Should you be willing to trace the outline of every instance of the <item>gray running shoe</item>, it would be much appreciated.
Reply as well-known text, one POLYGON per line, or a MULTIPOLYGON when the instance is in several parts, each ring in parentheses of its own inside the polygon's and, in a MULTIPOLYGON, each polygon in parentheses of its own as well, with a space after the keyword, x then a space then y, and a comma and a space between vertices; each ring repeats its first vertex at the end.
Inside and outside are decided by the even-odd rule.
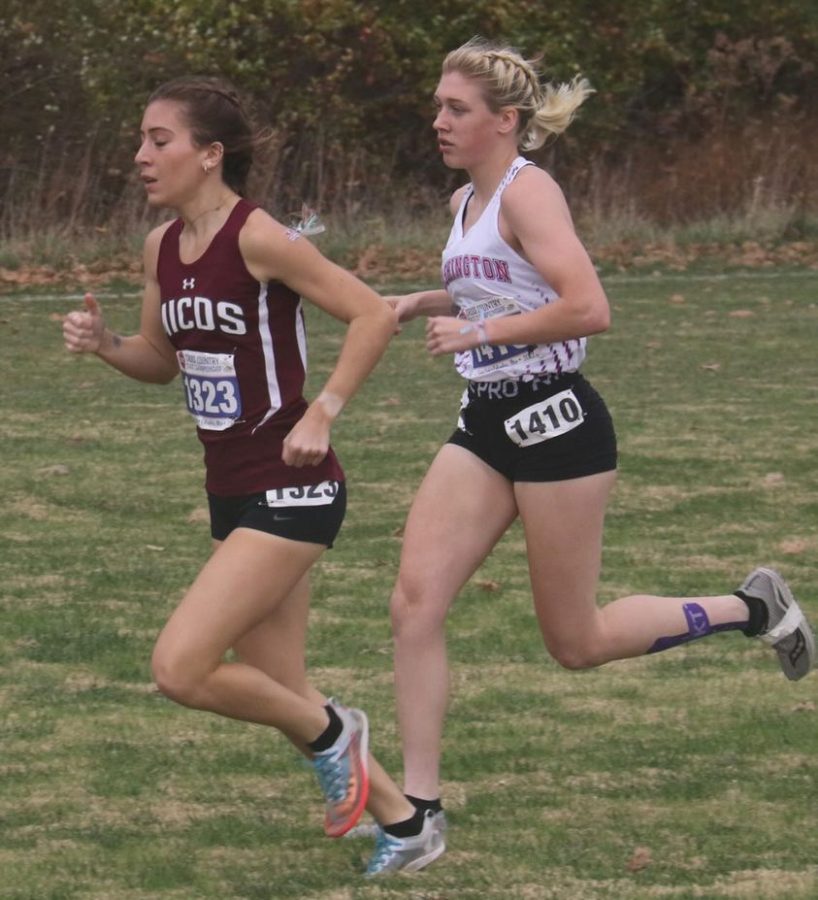
POLYGON ((439 828, 435 821, 437 814, 428 812, 424 820, 423 827, 419 835, 403 838, 397 838, 380 829, 378 831, 375 850, 367 866, 365 877, 370 878, 380 875, 394 873, 399 871, 412 872, 420 870, 441 856, 446 849, 444 831, 439 828))
POLYGON ((813 666, 815 658, 815 640, 810 626, 783 578, 774 570, 761 567, 751 572, 739 589, 740 593, 759 599, 765 604, 768 612, 768 625, 766 631, 759 635, 761 640, 771 645, 777 654, 781 668, 788 679, 795 681, 807 675, 813 666))
MULTIPOLYGON (((368 821, 357 825, 347 832, 343 837, 347 839, 362 838, 377 838, 381 828, 377 822, 373 821, 368 821)), ((443 810, 440 810, 432 815, 436 828, 444 834, 448 827, 447 819, 443 810)))

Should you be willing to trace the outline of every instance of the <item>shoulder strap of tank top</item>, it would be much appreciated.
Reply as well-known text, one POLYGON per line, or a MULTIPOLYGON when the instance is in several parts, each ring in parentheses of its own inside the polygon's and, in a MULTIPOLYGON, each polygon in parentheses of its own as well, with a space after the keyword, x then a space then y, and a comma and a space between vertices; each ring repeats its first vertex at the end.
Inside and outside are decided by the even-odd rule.
POLYGON ((232 210, 220 232, 220 236, 235 238, 238 234, 245 223, 248 217, 257 207, 257 205, 241 197, 232 210))
POLYGON ((510 183, 511 184, 522 169, 530 165, 535 165, 532 161, 528 160, 521 156, 517 156, 512 162, 506 171, 501 181, 495 196, 499 198, 510 183))
POLYGON ((162 235, 160 242, 157 259, 157 273, 160 273, 164 265, 178 265, 180 261, 179 258, 179 236, 183 226, 183 221, 181 217, 172 221, 162 235))

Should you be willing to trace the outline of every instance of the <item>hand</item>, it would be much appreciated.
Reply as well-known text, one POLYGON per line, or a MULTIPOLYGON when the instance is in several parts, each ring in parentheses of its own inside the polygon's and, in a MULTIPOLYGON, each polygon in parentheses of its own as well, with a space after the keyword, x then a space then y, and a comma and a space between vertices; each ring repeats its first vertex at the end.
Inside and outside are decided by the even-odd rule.
POLYGON ((92 294, 86 293, 84 297, 84 310, 76 310, 67 314, 63 319, 63 332, 64 344, 67 350, 74 353, 97 352, 100 348, 105 330, 105 326, 100 307, 92 294))
MULTIPOLYGON (((401 298, 396 296, 390 296, 382 298, 393 311, 397 311, 399 302, 401 298)), ((396 323, 393 334, 396 335, 401 333, 402 329, 401 325, 396 323)), ((398 323, 399 323, 399 315, 398 317, 398 323)))
POLYGON ((420 295, 416 292, 411 294, 388 296, 383 298, 398 314, 398 322, 403 323, 409 321, 417 316, 418 312, 417 308, 420 295))
POLYGON ((294 426, 284 439, 283 443, 282 458, 286 465, 295 467, 312 466, 318 465, 327 455, 329 448, 329 443, 331 419, 314 403, 307 410, 304 415, 294 426))
POLYGON ((426 347, 430 354, 434 356, 467 350, 475 348, 487 342, 485 338, 485 323, 473 324, 454 317, 437 316, 428 318, 426 326, 426 347))

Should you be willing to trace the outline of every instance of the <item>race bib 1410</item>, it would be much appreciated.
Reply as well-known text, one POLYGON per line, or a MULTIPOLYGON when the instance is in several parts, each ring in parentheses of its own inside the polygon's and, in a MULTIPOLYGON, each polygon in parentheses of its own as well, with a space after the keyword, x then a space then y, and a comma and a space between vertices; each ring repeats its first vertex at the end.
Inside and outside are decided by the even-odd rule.
POLYGON ((582 424, 585 414, 579 402, 571 389, 567 389, 540 402, 527 407, 504 422, 506 432, 510 439, 520 447, 528 447, 562 435, 582 424))

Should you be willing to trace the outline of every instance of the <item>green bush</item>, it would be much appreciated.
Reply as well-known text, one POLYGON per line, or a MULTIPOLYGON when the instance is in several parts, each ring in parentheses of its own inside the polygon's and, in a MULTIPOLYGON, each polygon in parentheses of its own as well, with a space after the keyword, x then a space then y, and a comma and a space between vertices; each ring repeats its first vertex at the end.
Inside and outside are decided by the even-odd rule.
POLYGON ((294 208, 305 198, 323 208, 350 213, 395 201, 425 204, 457 180, 440 165, 433 147, 431 97, 444 53, 476 33, 506 39, 531 56, 542 55, 547 77, 563 81, 581 70, 598 91, 568 136, 538 156, 588 203, 612 203, 616 194, 601 186, 617 183, 660 219, 747 207, 762 176, 774 202, 796 202, 809 196, 818 176, 808 145, 818 133, 813 82, 818 51, 818 7, 795 0, 688 0, 621 0, 599 4, 570 0, 551 5, 535 0, 441 0, 430 9, 409 0, 384 0, 367 4, 346 0, 107 0, 74 0, 67 4, 29 0, 4 0, 0 29, 0 68, 5 88, 0 106, 0 227, 5 232, 48 225, 80 226, 142 215, 142 194, 130 177, 140 114, 146 98, 158 83, 181 73, 223 74, 248 95, 260 123, 273 125, 276 137, 255 185, 264 201, 278 210, 294 208), (772 155, 794 143, 801 149, 771 173, 772 155), (706 166, 702 160, 721 141, 729 150, 706 166), (702 170, 713 176, 703 188, 702 170))

